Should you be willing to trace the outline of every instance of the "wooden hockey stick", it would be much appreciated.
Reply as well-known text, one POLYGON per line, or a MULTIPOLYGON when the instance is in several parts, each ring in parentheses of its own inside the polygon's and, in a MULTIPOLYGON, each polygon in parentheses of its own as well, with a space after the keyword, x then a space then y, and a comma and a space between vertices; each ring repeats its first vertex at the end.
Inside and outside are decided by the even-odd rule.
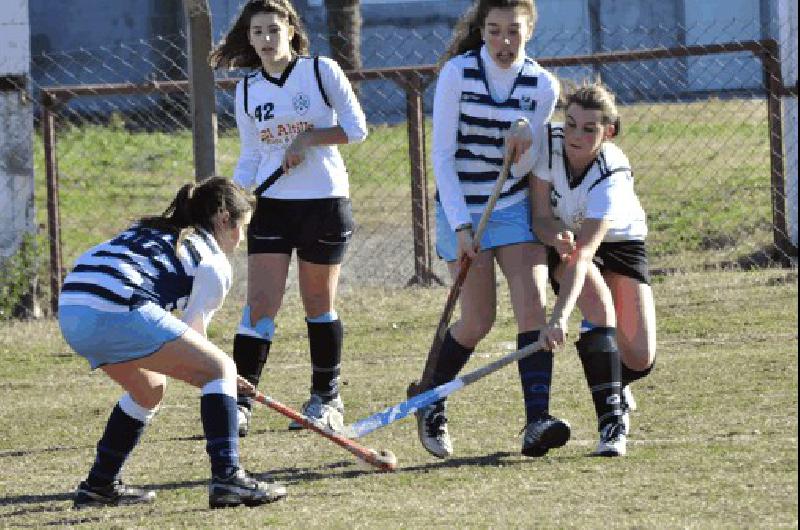
POLYGON ((306 416, 288 407, 255 389, 255 393, 251 398, 293 420, 304 427, 328 439, 353 454, 359 459, 368 463, 384 471, 395 471, 397 466, 397 459, 391 451, 387 450, 376 451, 363 446, 319 422, 315 422, 306 416))
MULTIPOLYGON (((460 260, 458 271, 447 297, 442 314, 438 323, 420 380, 410 383, 407 390, 407 396, 411 397, 429 389, 432 381, 433 372, 437 363, 442 344, 463 285, 473 260, 465 254, 460 260)), ((474 244, 478 247, 492 212, 510 172, 511 160, 509 153, 505 153, 502 167, 500 173, 482 214, 473 238, 474 244)))

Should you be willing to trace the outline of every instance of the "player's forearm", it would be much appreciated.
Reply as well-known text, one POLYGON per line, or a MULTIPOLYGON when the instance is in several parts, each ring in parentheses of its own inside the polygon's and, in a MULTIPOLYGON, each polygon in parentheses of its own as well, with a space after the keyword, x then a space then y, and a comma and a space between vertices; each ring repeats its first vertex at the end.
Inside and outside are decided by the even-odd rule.
POLYGON ((302 133, 302 140, 306 147, 347 144, 350 140, 342 127, 337 125, 333 127, 319 128, 310 129, 302 133))
POLYGON ((562 276, 559 281, 559 294, 556 300, 549 322, 552 324, 566 321, 574 308, 576 304, 583 287, 591 260, 591 257, 586 257, 581 255, 580 251, 575 251, 565 262, 565 267, 562 276))
POLYGON ((561 221, 551 216, 544 216, 540 217, 534 217, 532 220, 532 227, 538 239, 544 244, 548 246, 555 246, 556 242, 556 236, 563 231, 566 227, 561 221))

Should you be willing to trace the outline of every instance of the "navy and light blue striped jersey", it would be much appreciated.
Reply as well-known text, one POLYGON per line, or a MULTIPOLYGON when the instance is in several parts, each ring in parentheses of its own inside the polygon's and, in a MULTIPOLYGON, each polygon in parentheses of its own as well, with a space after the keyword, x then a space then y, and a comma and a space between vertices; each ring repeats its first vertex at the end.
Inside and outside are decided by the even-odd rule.
POLYGON ((123 312, 150 302, 170 311, 174 309, 184 309, 192 289, 195 275, 201 263, 210 261, 227 263, 227 273, 220 274, 226 284, 225 293, 230 286, 230 270, 228 262, 213 236, 201 229, 192 232, 184 239, 176 252, 175 245, 177 234, 152 227, 144 227, 136 224, 110 240, 93 247, 78 258, 74 267, 65 279, 58 305, 82 305, 103 311, 123 312))
MULTIPOLYGON (((467 206, 471 213, 481 213, 502 167, 505 134, 515 120, 525 116, 532 124, 538 120, 536 111, 539 105, 552 105, 554 80, 552 75, 530 58, 525 59, 508 97, 505 101, 496 101, 491 94, 481 53, 478 49, 455 58, 460 64, 463 76, 460 100, 460 111, 457 137, 456 170, 467 206)), ((503 209, 525 199, 528 195, 528 171, 514 165, 495 208, 503 209)))

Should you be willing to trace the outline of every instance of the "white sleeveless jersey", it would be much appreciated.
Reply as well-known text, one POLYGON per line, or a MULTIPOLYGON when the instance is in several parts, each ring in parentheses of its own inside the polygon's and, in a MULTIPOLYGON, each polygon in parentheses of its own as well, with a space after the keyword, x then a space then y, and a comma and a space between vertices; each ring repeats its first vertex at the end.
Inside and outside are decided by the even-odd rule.
POLYGON ((576 234, 584 219, 602 219, 611 222, 603 242, 643 240, 647 237, 646 215, 634 190, 634 180, 630 164, 625 154, 614 143, 604 142, 595 160, 583 175, 574 177, 571 186, 564 148, 563 123, 545 124, 548 133, 543 135, 538 157, 534 165, 534 175, 540 179, 551 183, 550 202, 555 216, 576 234))
MULTIPOLYGON (((247 188, 257 187, 272 177, 272 184, 259 196, 283 199, 304 199, 349 196, 348 176, 341 156, 336 146, 315 146, 306 150, 306 158, 301 164, 283 174, 281 166, 286 149, 298 134, 310 128, 326 128, 338 125, 337 115, 323 86, 321 76, 346 79, 337 64, 328 59, 297 57, 286 69, 280 78, 274 78, 260 70, 250 74, 237 84, 235 98, 237 123, 242 143, 242 153, 234 175, 234 181, 247 188)), ((343 100, 357 109, 345 109, 342 113, 354 114, 363 121, 363 114, 354 96, 343 100)))

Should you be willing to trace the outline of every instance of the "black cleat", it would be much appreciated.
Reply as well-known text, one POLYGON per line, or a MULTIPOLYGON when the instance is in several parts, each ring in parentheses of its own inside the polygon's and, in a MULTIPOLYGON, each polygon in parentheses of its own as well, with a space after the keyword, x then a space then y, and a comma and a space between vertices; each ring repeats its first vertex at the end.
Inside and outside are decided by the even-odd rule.
POLYGON ((81 482, 76 491, 74 499, 73 508, 78 509, 90 507, 111 506, 152 503, 155 499, 156 495, 155 491, 130 486, 123 484, 119 479, 106 486, 96 487, 91 486, 85 481, 81 482))
POLYGON ((242 469, 240 467, 227 478, 213 477, 209 486, 209 508, 217 508, 234 507, 243 504, 247 506, 254 506, 277 501, 285 497, 287 493, 285 486, 269 481, 258 481, 242 469))
POLYGON ((566 444, 570 437, 570 427, 567 422, 549 415, 545 414, 533 420, 525 426, 521 453, 526 456, 533 457, 539 457, 543 456, 551 449, 561 447, 566 444))

